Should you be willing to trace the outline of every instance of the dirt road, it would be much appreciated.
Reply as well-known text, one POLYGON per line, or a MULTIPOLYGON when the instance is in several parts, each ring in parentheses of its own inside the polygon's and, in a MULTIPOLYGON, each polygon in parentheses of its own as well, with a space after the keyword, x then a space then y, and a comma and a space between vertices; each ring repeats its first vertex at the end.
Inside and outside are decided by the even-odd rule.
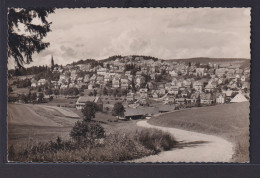
POLYGON ((133 162, 230 162, 234 152, 232 143, 231 143, 226 140, 219 137, 200 133, 183 130, 180 129, 155 126, 148 123, 146 119, 141 121, 137 122, 137 126, 149 128, 155 128, 167 132, 171 133, 179 143, 176 148, 169 151, 162 152, 157 155, 153 155, 136 160, 133 162))

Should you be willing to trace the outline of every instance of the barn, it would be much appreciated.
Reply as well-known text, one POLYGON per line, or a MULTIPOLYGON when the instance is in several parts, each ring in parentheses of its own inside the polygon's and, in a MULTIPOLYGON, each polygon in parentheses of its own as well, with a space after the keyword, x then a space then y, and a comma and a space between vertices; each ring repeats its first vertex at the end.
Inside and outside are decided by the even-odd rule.
POLYGON ((126 108, 124 113, 125 119, 129 120, 134 119, 134 120, 137 119, 143 119, 147 117, 150 117, 155 114, 159 113, 159 109, 154 107, 141 107, 139 108, 126 108))
POLYGON ((97 104, 99 108, 99 109, 103 110, 103 103, 100 97, 90 96, 81 96, 83 97, 79 97, 76 103, 76 109, 78 110, 82 110, 87 102, 93 102, 97 104))

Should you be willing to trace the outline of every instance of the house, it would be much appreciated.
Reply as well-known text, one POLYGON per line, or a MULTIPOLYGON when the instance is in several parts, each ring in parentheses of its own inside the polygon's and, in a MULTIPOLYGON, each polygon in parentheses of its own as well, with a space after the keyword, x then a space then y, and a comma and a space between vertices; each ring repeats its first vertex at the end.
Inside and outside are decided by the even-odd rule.
POLYGON ((131 71, 125 71, 125 75, 128 76, 132 75, 131 74, 131 71))
POLYGON ((233 103, 243 102, 248 101, 242 93, 238 93, 233 99, 232 98, 230 102, 233 103))
POLYGON ((158 92, 159 95, 162 96, 166 94, 166 90, 164 89, 159 89, 158 92))
POLYGON ((165 97, 165 102, 168 103, 172 103, 170 104, 175 103, 175 99, 176 99, 174 95, 167 95, 166 99, 165 97))
POLYGON ((100 97, 96 96, 98 97, 90 96, 81 96, 83 97, 79 97, 76 103, 76 109, 78 110, 82 110, 87 102, 93 102, 97 104, 99 108, 99 109, 103 110, 103 103, 100 97))
POLYGON ((193 84, 193 88, 197 91, 202 92, 203 88, 204 88, 204 84, 200 81, 195 81, 193 84))
POLYGON ((217 93, 216 98, 216 103, 221 104, 225 103, 226 99, 226 95, 223 93, 217 93))
POLYGON ((52 86, 56 89, 59 89, 59 85, 58 81, 51 81, 52 86))
POLYGON ((103 84, 104 82, 104 76, 97 76, 96 81, 97 84, 103 84))
POLYGON ((84 78, 83 82, 84 80, 84 83, 88 83, 90 80, 89 75, 85 75, 84 78))
POLYGON ((47 83, 46 79, 40 79, 39 81, 38 79, 37 85, 40 86, 45 85, 47 83))
POLYGON ((196 92, 194 93, 192 93, 190 97, 190 102, 192 103, 196 103, 197 102, 200 95, 200 93, 196 92))
POLYGON ((31 87, 37 87, 37 81, 34 79, 32 79, 31 82, 31 87))
POLYGON ((187 90, 183 90, 182 92, 181 90, 181 95, 184 99, 185 98, 188 96, 188 91, 187 90))
POLYGON ((135 82, 135 84, 137 88, 141 86, 141 85, 144 81, 143 77, 139 76, 140 77, 136 77, 135 82))
POLYGON ((210 93, 204 94, 206 93, 201 93, 200 98, 200 100, 201 104, 205 104, 209 105, 213 103, 213 98, 211 94, 210 93))
POLYGON ((130 82, 129 82, 128 78, 121 78, 121 88, 124 89, 128 89, 129 85, 130 82))
POLYGON ((204 76, 204 75, 206 72, 206 68, 196 68, 196 75, 199 76, 204 76))
POLYGON ((171 83, 167 83, 165 84, 165 88, 168 92, 169 91, 171 87, 171 83))
POLYGON ((148 89, 146 88, 141 88, 139 91, 141 99, 142 98, 147 98, 148 94, 147 95, 148 89))
POLYGON ((219 65, 219 68, 229 68, 230 66, 230 64, 228 63, 223 63, 219 65))
POLYGON ((179 90, 179 87, 175 86, 171 86, 169 90, 168 91, 169 94, 176 94, 174 95, 178 94, 179 90))
POLYGON ((157 74, 154 73, 150 74, 151 79, 154 80, 156 75, 157 74))
POLYGON ((103 75, 101 76, 107 75, 105 74, 109 71, 108 70, 107 68, 101 68, 97 69, 97 75, 103 75))
POLYGON ((83 81, 83 77, 79 77, 77 80, 77 83, 82 83, 83 81))
POLYGON ((170 71, 169 70, 169 74, 173 77, 175 77, 179 74, 174 70, 170 71))
POLYGON ((107 74, 104 76, 104 83, 108 83, 111 79, 111 76, 107 74))
POLYGON ((120 86, 120 81, 118 77, 114 77, 116 78, 113 78, 112 83, 112 88, 119 88, 120 86))
POLYGON ((152 92, 152 97, 155 98, 159 98, 159 97, 158 93, 154 90, 153 91, 155 92, 152 92))
POLYGON ((135 94, 133 92, 129 92, 129 94, 128 92, 126 98, 127 102, 134 102, 135 98, 135 94))
POLYGON ((143 74, 147 74, 148 73, 148 69, 147 66, 143 66, 141 67, 141 71, 143 74))
POLYGON ((89 90, 92 90, 93 88, 93 84, 89 84, 88 87, 89 90))
POLYGON ((216 86, 215 82, 210 82, 212 83, 208 83, 205 88, 205 91, 209 92, 213 92, 215 90, 216 86))
POLYGON ((176 103, 181 104, 182 104, 182 105, 186 103, 186 99, 184 98, 177 98, 176 101, 176 103))
POLYGON ((95 74, 91 76, 93 77, 90 78, 90 83, 95 84, 97 76, 95 74))
POLYGON ((66 84, 61 84, 60 89, 64 89, 68 88, 68 85, 66 84))
POLYGON ((226 71, 226 68, 220 68, 215 70, 215 75, 220 76, 221 76, 225 75, 226 71))

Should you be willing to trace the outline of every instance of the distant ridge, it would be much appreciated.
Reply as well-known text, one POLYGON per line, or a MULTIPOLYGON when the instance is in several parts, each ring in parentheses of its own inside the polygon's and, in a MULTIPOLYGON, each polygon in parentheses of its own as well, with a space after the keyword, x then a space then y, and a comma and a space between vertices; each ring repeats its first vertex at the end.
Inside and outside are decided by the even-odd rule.
POLYGON ((230 62, 235 63, 241 63, 246 62, 250 63, 250 60, 245 58, 217 58, 201 57, 197 57, 195 58, 176 59, 170 59, 170 61, 179 62, 191 62, 206 63, 210 62, 215 63, 226 63, 230 62))
POLYGON ((154 61, 163 60, 161 61, 178 62, 183 62, 188 63, 186 62, 197 63, 210 63, 208 62, 215 63, 238 63, 247 66, 250 64, 250 60, 245 58, 218 58, 200 57, 191 58, 173 59, 159 59, 155 57, 150 56, 138 55, 129 55, 127 56, 115 55, 104 59, 98 60, 93 59, 89 59, 83 60, 75 61, 71 64, 77 65, 78 64, 97 63, 101 63, 110 61, 114 61, 117 59, 123 59, 127 57, 133 59, 131 60, 135 60, 138 57, 143 59, 144 60, 152 59, 154 61))

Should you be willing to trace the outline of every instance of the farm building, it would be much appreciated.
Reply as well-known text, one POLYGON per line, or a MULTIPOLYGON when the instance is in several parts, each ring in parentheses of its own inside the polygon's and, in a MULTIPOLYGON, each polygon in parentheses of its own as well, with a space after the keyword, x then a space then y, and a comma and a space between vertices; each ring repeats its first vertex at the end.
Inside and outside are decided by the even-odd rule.
POLYGON ((88 96, 82 96, 84 97, 79 97, 76 103, 76 109, 78 110, 82 110, 87 102, 92 102, 96 103, 101 110, 103 110, 103 103, 100 97, 88 96))
POLYGON ((141 108, 126 108, 124 113, 125 119, 141 119, 146 117, 150 117, 155 114, 159 113, 159 109, 154 107, 143 107, 141 108))

